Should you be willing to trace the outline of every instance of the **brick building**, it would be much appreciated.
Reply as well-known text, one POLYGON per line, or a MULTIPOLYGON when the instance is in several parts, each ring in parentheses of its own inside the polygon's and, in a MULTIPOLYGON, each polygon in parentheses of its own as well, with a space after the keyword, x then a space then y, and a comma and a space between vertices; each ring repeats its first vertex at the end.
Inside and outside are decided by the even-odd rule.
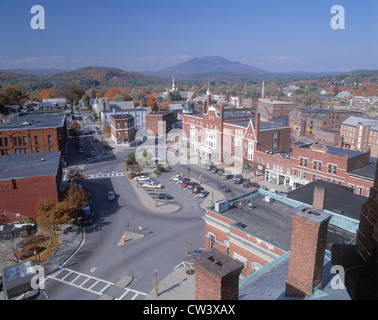
MULTIPOLYGON (((292 179, 291 181, 293 188, 300 186, 319 179, 345 186, 350 186, 348 172, 352 172, 356 170, 369 167, 370 161, 370 153, 365 153, 337 148, 318 144, 314 144, 310 146, 300 147, 293 147, 292 166, 292 179)), ((366 196, 366 189, 361 194, 366 196)), ((355 186, 355 193, 359 192, 355 186)))
MULTIPOLYGON (((241 280, 283 256, 289 251, 291 246, 292 220, 291 212, 297 208, 312 208, 307 204, 293 200, 259 189, 228 200, 224 202, 216 203, 206 209, 205 220, 205 249, 210 250, 214 248, 243 264, 243 268, 240 275, 241 280)), ((342 229, 343 223, 330 224, 327 240, 327 249, 330 243, 348 243, 354 238, 354 234, 342 229)), ((341 215, 340 220, 345 219, 341 215)))
POLYGON ((208 98, 208 102, 203 105, 202 113, 196 113, 188 115, 183 115, 183 119, 182 128, 185 134, 183 142, 190 152, 192 158, 197 158, 203 163, 207 163, 224 164, 233 168, 237 171, 246 170, 254 170, 256 150, 271 151, 285 150, 290 149, 291 138, 290 127, 276 123, 260 121, 260 114, 257 115, 225 109, 223 105, 210 105, 210 98, 208 98))
MULTIPOLYGON (((310 107, 302 106, 297 106, 289 113, 289 124, 296 135, 301 136, 305 135, 313 138, 317 135, 318 131, 331 130, 336 129, 341 127, 342 122, 351 116, 361 114, 360 112, 349 110, 340 110, 322 109, 310 107)), ((319 134, 318 138, 322 136, 319 134)))
POLYGON ((158 111, 160 112, 150 113, 146 115, 146 129, 153 133, 155 136, 164 135, 168 133, 170 131, 178 126, 177 112, 163 111, 158 111))
POLYGON ((288 117, 291 111, 295 108, 295 104, 290 102, 281 101, 270 99, 260 99, 259 98, 256 112, 260 114, 261 118, 261 120, 266 121, 281 117, 288 117))
POLYGON ((31 153, 60 152, 64 155, 66 154, 67 128, 65 112, 47 112, 45 113, 26 113, 18 115, 11 115, 11 117, 7 117, 3 123, 0 123, 0 156, 5 155, 10 155, 31 153))
POLYGON ((340 132, 343 139, 343 148, 366 152, 370 150, 375 152, 372 152, 372 156, 377 157, 378 155, 377 149, 378 145, 378 120, 353 116, 347 119, 342 123, 340 132))
POLYGON ((128 114, 121 114, 117 115, 110 115, 110 119, 111 139, 118 145, 122 145, 130 147, 135 146, 135 142, 136 130, 133 116, 128 114))
POLYGON ((10 217, 18 219, 25 217, 36 219, 38 216, 37 204, 44 199, 52 199, 59 200, 59 188, 62 178, 62 171, 60 158, 61 152, 51 152, 47 153, 12 155, 5 157, 0 157, 0 195, 0 212, 3 218, 10 217))

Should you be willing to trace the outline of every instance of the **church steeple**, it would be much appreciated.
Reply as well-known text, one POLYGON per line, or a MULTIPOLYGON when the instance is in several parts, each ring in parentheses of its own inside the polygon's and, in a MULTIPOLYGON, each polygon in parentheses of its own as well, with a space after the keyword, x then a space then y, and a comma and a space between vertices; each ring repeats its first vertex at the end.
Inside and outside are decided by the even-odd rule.
POLYGON ((173 75, 172 89, 172 92, 176 92, 177 90, 176 84, 175 83, 175 79, 173 75))

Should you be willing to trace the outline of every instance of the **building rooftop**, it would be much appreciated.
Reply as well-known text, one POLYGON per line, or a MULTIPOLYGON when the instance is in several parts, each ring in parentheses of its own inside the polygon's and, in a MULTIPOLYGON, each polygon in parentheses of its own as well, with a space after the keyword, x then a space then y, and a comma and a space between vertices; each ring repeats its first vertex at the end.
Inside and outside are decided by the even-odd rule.
POLYGON ((111 115, 110 116, 110 117, 116 120, 131 119, 135 118, 132 115, 128 114, 113 114, 111 115))
POLYGON ((54 128, 63 127, 65 122, 66 117, 66 113, 64 111, 50 112, 32 113, 22 113, 18 115, 14 115, 6 118, 5 122, 0 123, 0 130, 14 130, 31 129, 54 128))
POLYGON ((4 180, 24 178, 32 177, 53 175, 57 175, 60 163, 61 152, 53 152, 49 153, 35 153, 15 155, 0 156, 0 180, 4 180))
POLYGON ((378 131, 378 120, 366 118, 361 117, 351 116, 342 123, 344 125, 354 126, 355 127, 360 123, 366 126, 370 126, 370 129, 374 131, 378 131))
MULTIPOLYGON (((312 207, 312 198, 311 202, 301 201, 291 201, 290 199, 261 190, 257 192, 250 192, 243 195, 244 199, 241 197, 237 197, 228 200, 230 205, 228 210, 218 213, 234 221, 233 226, 239 228, 245 232, 253 235, 260 239, 286 251, 290 250, 292 222, 291 211, 300 205, 307 204, 312 207), (273 198, 273 202, 265 202, 265 196, 269 196, 273 198), (253 209, 250 209, 250 202, 253 206, 253 209)), ((327 245, 331 243, 350 243, 355 241, 355 235, 334 225, 329 224, 328 230, 327 245)), ((361 204, 356 202, 353 207, 359 206, 360 211, 361 204)), ((209 207, 208 210, 214 211, 216 207, 209 207)), ((330 202, 330 197, 327 189, 327 195, 330 202)), ((314 190, 312 188, 312 197, 313 197, 314 190)), ((301 191, 302 188, 296 189, 301 191)))
POLYGON ((353 175, 361 177, 368 178, 374 181, 376 169, 376 162, 370 162, 369 165, 363 168, 353 170, 346 173, 348 175, 353 175))
MULTIPOLYGON (((286 279, 288 274, 289 258, 289 253, 287 253, 256 272, 242 280, 239 285, 239 300, 292 300, 296 298, 285 297, 285 291, 286 279)), ((316 289, 313 295, 305 300, 352 300, 347 290, 348 289, 333 289, 331 285, 331 281, 335 274, 331 272, 332 265, 332 257, 329 251, 326 251, 324 260, 323 271, 322 284, 321 288, 316 289)))
POLYGON ((259 99, 259 102, 267 103, 272 104, 282 104, 293 105, 296 103, 290 102, 282 101, 270 99, 259 99))
POLYGON ((324 209, 356 220, 360 220, 360 213, 362 205, 366 202, 366 197, 355 194, 353 189, 348 187, 342 186, 321 180, 316 180, 312 182, 294 190, 288 193, 288 198, 299 201, 306 204, 311 205, 313 202, 314 190, 316 186, 325 188, 327 189, 325 198, 324 209))

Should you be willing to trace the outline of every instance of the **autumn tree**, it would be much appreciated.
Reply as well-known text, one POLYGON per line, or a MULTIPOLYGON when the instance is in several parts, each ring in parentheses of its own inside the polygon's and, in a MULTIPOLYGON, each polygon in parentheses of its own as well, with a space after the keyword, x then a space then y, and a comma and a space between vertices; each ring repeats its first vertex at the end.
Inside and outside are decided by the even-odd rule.
POLYGON ((166 101, 165 100, 162 106, 162 110, 168 110, 168 106, 169 108, 168 103, 167 101, 166 101))
POLYGON ((76 184, 80 181, 84 180, 87 178, 85 174, 80 170, 76 168, 77 169, 71 168, 70 168, 68 172, 66 177, 68 181, 69 181, 72 183, 76 183, 76 184))
POLYGON ((77 105, 80 100, 85 94, 85 92, 82 86, 78 84, 71 83, 67 83, 60 86, 57 91, 58 96, 66 98, 70 104, 77 105))
POLYGON ((48 231, 50 238, 50 244, 53 245, 53 238, 56 233, 56 231, 60 225, 67 223, 71 220, 71 208, 66 204, 68 203, 62 202, 58 203, 55 199, 45 199, 39 203, 37 208, 39 213, 39 217, 37 218, 37 222, 40 227, 45 229, 48 231))
POLYGON ((48 99, 57 98, 57 92, 54 87, 49 89, 43 89, 40 93, 38 97, 38 98, 41 102, 43 99, 48 99))
POLYGON ((156 101, 156 98, 152 95, 150 95, 148 99, 148 107, 150 107, 152 112, 157 112, 158 110, 158 105, 156 101))
POLYGON ((5 89, 4 88, 4 93, 8 96, 9 102, 8 100, 8 104, 13 105, 20 105, 27 101, 27 96, 20 88, 16 87, 10 87, 5 89))
POLYGON ((84 191, 82 187, 75 183, 72 183, 64 198, 64 200, 68 206, 72 211, 72 213, 75 217, 75 220, 77 223, 79 215, 81 215, 84 204, 88 202, 89 200, 89 195, 84 191))
POLYGON ((79 135, 79 131, 81 128, 80 124, 75 120, 71 123, 70 130, 71 128, 71 135, 75 137, 77 137, 79 135))
POLYGON ((105 97, 109 99, 109 101, 115 101, 113 100, 115 96, 121 94, 121 91, 117 88, 110 88, 107 92, 105 96, 105 97))

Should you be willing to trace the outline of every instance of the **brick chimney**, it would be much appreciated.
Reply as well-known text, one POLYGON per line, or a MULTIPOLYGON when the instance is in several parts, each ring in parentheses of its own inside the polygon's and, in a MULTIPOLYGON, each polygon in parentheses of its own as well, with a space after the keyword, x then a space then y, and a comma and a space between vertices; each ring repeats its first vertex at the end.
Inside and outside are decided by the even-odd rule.
POLYGON ((313 208, 323 211, 324 207, 326 191, 326 188, 316 186, 314 190, 313 204, 313 208))
POLYGON ((258 137, 260 128, 260 113, 257 113, 255 119, 255 136, 257 141, 258 141, 258 137))
MULTIPOLYGON (((305 205, 295 208, 292 212, 292 221, 293 219, 291 242, 289 266, 288 274, 286 280, 285 296, 302 298, 307 296, 311 296, 315 289, 321 285, 322 281, 322 277, 328 225, 331 218, 330 214, 323 211, 318 208, 314 208, 305 205)), ((314 203, 321 208, 324 203, 325 190, 320 189, 314 191, 314 203)))
POLYGON ((243 268, 243 264, 240 262, 213 248, 211 251, 207 251, 194 257, 194 263, 196 272, 195 285, 195 296, 196 300, 237 300, 239 293, 239 277, 240 273, 243 268))

